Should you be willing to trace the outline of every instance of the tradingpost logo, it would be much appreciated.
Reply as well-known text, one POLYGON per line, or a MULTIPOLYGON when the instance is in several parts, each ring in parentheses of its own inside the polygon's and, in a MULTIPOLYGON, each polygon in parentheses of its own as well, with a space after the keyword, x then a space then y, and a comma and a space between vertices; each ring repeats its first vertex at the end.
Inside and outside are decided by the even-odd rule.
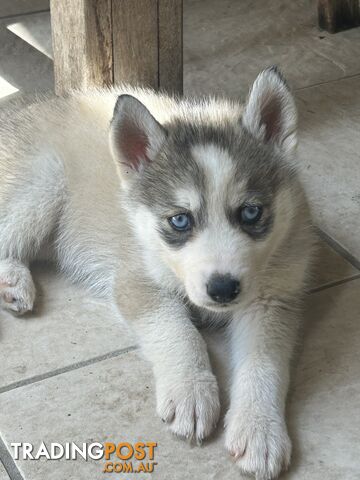
POLYGON ((12 449, 12 453, 14 460, 24 459, 22 460, 36 461, 41 459, 52 460, 60 460, 75 461, 82 458, 87 461, 92 460, 99 461, 103 460, 102 467, 104 473, 153 473, 156 466, 155 457, 156 442, 144 442, 140 441, 135 443, 125 442, 118 443, 112 442, 106 442, 102 443, 98 442, 78 444, 74 442, 59 443, 55 442, 49 443, 42 442, 37 446, 30 443, 15 442, 10 444, 12 449))

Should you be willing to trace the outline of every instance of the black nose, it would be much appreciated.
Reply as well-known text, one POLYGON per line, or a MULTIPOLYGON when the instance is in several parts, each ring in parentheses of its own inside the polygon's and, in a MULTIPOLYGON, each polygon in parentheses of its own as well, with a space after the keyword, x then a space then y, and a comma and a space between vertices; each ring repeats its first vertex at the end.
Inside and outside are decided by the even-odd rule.
POLYGON ((240 282, 230 276, 229 274, 225 275, 220 275, 216 274, 211 277, 207 285, 207 292, 210 297, 215 301, 219 303, 227 303, 232 301, 236 298, 240 291, 240 282))

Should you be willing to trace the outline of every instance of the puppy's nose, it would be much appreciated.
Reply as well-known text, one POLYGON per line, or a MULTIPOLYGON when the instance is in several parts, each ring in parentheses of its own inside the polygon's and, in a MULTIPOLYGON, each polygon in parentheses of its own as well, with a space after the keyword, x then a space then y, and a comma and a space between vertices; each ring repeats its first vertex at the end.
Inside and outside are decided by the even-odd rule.
POLYGON ((207 292, 211 299, 219 303, 228 303, 232 301, 236 298, 240 291, 240 282, 233 278, 228 274, 224 275, 214 274, 210 279, 207 285, 207 292))

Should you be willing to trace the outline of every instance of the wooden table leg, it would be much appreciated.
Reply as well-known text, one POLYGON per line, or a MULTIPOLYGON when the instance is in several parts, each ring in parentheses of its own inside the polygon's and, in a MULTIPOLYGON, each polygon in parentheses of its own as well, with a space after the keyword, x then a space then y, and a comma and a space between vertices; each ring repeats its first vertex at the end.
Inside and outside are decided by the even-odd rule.
POLYGON ((328 31, 331 33, 335 33, 339 31, 355 27, 360 25, 360 4, 359 0, 318 0, 318 19, 320 28, 328 31))
POLYGON ((50 0, 54 57, 55 89, 58 94, 62 94, 74 88, 85 89, 92 86, 105 86, 124 82, 151 87, 181 94, 183 89, 182 26, 182 0, 50 0))

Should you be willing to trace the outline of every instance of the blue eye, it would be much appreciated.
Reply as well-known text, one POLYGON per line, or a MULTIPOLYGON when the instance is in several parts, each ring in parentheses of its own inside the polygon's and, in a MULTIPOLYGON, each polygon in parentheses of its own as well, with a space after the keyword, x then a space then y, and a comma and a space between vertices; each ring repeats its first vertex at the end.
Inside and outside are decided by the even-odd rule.
POLYGON ((242 223, 249 225, 255 224, 261 218, 262 214, 262 206, 249 205, 248 206, 244 206, 241 210, 241 219, 242 223))
POLYGON ((176 215, 168 219, 171 226, 176 230, 181 231, 185 231, 190 229, 191 227, 191 219, 190 215, 185 213, 181 213, 181 214, 176 215))

